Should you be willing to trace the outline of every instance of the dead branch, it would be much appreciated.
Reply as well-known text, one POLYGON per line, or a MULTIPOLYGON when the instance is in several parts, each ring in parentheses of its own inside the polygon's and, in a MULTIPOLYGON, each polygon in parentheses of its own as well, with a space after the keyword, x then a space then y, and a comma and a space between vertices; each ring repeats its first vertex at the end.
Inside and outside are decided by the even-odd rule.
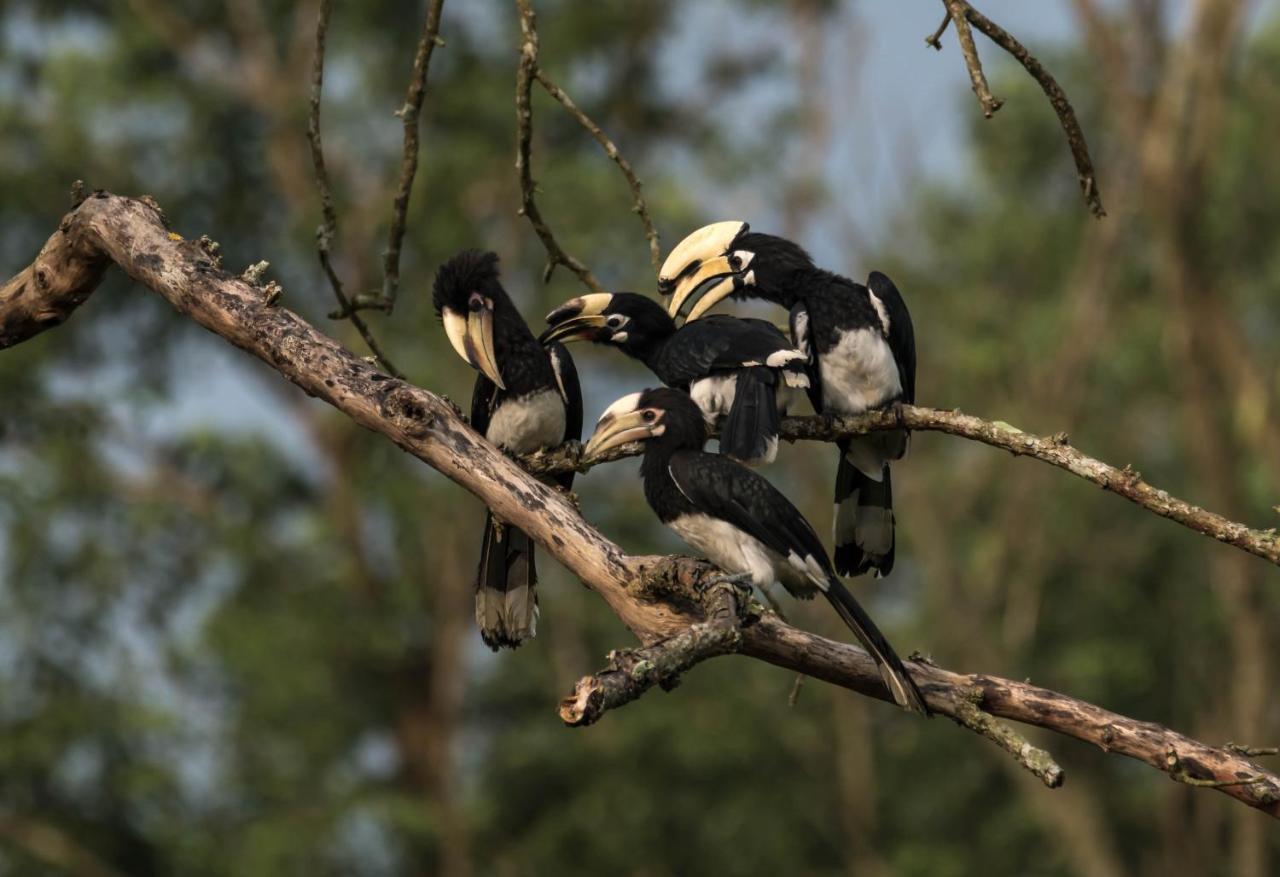
MULTIPOLYGON (((967 4, 960 0, 943 0, 950 20, 954 21, 956 35, 970 77, 972 89, 977 97, 985 117, 990 118, 1004 103, 993 96, 989 88, 965 13, 967 4)), ((935 47, 940 50, 939 39, 944 23, 933 40, 935 47)))
POLYGON ((382 352, 366 322, 356 311, 331 263, 330 250, 337 233, 337 218, 324 157, 320 128, 320 117, 327 30, 334 0, 322 0, 317 18, 308 127, 307 132, 317 186, 322 205, 322 224, 317 230, 317 250, 320 263, 333 292, 340 305, 339 310, 330 316, 334 319, 346 318, 350 320, 376 359, 387 372, 398 378, 404 377, 382 352))
MULTIPOLYGON (((974 89, 988 119, 1001 103, 990 96, 969 29, 970 23, 1015 58, 1042 88, 1058 117, 1075 164, 1083 196, 1094 217, 1101 218, 1106 215, 1101 199, 1095 171, 1084 135, 1070 101, 1055 79, 1029 50, 1014 37, 974 8, 967 0, 943 0, 950 19, 955 22, 958 37, 974 89)), ((938 48, 937 40, 945 26, 945 22, 934 37, 925 41, 938 48)))
MULTIPOLYGON (((1065 432, 1044 437, 1022 431, 1001 421, 989 421, 956 411, 903 405, 900 410, 879 410, 852 417, 835 418, 822 416, 790 417, 783 419, 780 435, 789 441, 803 440, 827 442, 904 425, 912 430, 943 432, 1006 450, 1016 456, 1027 456, 1058 467, 1190 529, 1280 566, 1280 536, 1274 528, 1263 530, 1251 528, 1173 496, 1145 482, 1137 471, 1127 465, 1120 469, 1073 449, 1065 432)), ((621 446, 590 462, 583 461, 581 444, 573 442, 523 458, 522 463, 531 473, 542 474, 569 471, 585 472, 599 464, 637 455, 642 451, 638 445, 621 446)))
POLYGON ((536 79, 554 99, 558 101, 601 146, 608 157, 616 163, 628 184, 634 199, 632 210, 641 220, 649 246, 651 263, 656 275, 660 270, 662 261, 659 237, 649 212, 643 195, 641 182, 630 164, 610 138, 605 133, 569 96, 566 92, 553 82, 540 67, 535 70, 536 79))
MULTIPOLYGON (((32 264, 0 287, 0 342, 10 347, 64 320, 96 289, 106 264, 112 261, 138 283, 160 295, 180 313, 256 357, 308 393, 327 402, 367 429, 377 432, 474 494, 500 517, 520 527, 599 595, 646 647, 708 621, 701 595, 718 574, 710 565, 681 557, 630 557, 586 522, 567 498, 537 480, 468 427, 448 400, 382 373, 284 307, 269 306, 263 290, 217 267, 201 244, 170 232, 155 202, 96 192, 68 214, 32 264), (31 314, 52 314, 54 319, 32 319, 31 314)), ((932 710, 955 719, 964 699, 992 716, 1045 728, 1144 762, 1182 782, 1215 790, 1280 819, 1280 779, 1235 750, 1205 745, 1159 725, 1128 718, 1050 690, 994 677, 954 673, 927 663, 907 661, 932 710)), ((793 628, 767 612, 757 622, 741 625, 737 652, 886 701, 891 699, 870 656, 860 649, 793 628)), ((973 431, 992 427, 974 418, 973 431)), ((1043 440, 1012 432, 1033 445, 1043 440)))
POLYGON ((521 193, 521 206, 519 213, 527 217, 547 252, 548 260, 542 279, 547 282, 558 265, 563 265, 575 274, 584 285, 594 292, 602 292, 602 288, 590 270, 584 263, 567 253, 557 241, 551 229, 542 216, 535 199, 536 186, 531 169, 532 117, 531 89, 538 69, 538 36, 536 28, 536 16, 529 0, 515 0, 519 12, 522 37, 520 59, 517 69, 515 93, 517 133, 517 150, 516 163, 521 193))
POLYGON ((429 67, 434 48, 442 43, 439 36, 440 19, 444 0, 429 0, 422 33, 417 48, 404 103, 397 113, 403 123, 403 149, 400 174, 396 194, 393 201, 393 215, 384 256, 384 279, 382 291, 383 308, 389 313, 394 309, 399 287, 399 267, 402 244, 406 228, 407 209, 419 160, 419 118, 425 95, 429 67))

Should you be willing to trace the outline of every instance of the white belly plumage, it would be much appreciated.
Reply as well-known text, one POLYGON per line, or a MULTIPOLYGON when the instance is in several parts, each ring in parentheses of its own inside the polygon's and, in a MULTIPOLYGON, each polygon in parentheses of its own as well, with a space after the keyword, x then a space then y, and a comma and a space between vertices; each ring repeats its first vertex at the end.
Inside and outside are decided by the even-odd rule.
POLYGON ((791 592, 798 595, 812 593, 815 586, 825 590, 827 582, 822 569, 812 556, 802 558, 795 552, 785 558, 745 532, 722 520, 705 514, 695 513, 683 515, 668 522, 668 527, 692 547, 703 554, 715 565, 729 574, 747 574, 758 589, 766 590, 778 581, 791 592))
POLYGON ((865 328, 846 333, 834 349, 820 356, 819 362, 824 406, 829 413, 846 414, 857 414, 883 404, 901 393, 902 389, 898 368, 892 352, 883 336, 875 329, 865 328))
POLYGON ((506 398, 493 413, 485 435, 490 441, 511 452, 523 454, 560 444, 564 437, 566 417, 564 403, 558 392, 553 389, 548 389, 517 398, 506 398))

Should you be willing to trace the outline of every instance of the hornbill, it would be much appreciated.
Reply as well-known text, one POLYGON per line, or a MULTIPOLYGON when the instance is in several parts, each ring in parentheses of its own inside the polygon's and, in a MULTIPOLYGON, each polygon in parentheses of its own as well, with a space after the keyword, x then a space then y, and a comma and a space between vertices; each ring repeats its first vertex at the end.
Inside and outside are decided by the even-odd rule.
MULTIPOLYGON (((672 296, 668 310, 674 318, 687 303, 693 302, 687 320, 695 320, 725 297, 760 298, 789 309, 794 346, 806 353, 810 367, 810 397, 815 410, 822 414, 851 415, 877 408, 915 402, 916 346, 910 314, 898 289, 886 275, 873 271, 864 285, 817 267, 802 247, 778 236, 750 232, 747 222, 729 221, 710 224, 691 234, 674 249, 661 269, 658 289, 672 296)), ((903 428, 842 440, 835 487, 834 554, 836 571, 847 576, 874 570, 878 576, 887 575, 893 567, 895 542, 889 462, 904 457, 910 436, 903 428)))
POLYGON ((724 456, 703 452, 707 431, 699 408, 686 393, 670 388, 656 388, 624 396, 605 410, 584 452, 587 460, 612 447, 635 441, 646 443, 641 468, 646 500, 662 522, 721 569, 765 592, 777 582, 796 598, 809 599, 819 590, 875 660, 892 698, 904 709, 930 715, 923 697, 887 640, 837 577, 818 535, 791 502, 761 475, 724 456))
MULTIPOLYGON (((458 253, 438 268, 433 290, 433 303, 456 353, 480 372, 473 388, 470 423, 489 440, 510 453, 523 454, 581 438, 583 412, 580 387, 574 363, 562 344, 543 346, 536 339, 500 284, 496 253, 471 250, 458 253)), ((535 634, 538 614, 534 544, 524 532, 495 520, 487 511, 476 585, 476 619, 484 642, 493 649, 517 646, 535 634)), ((573 473, 555 476, 554 482, 566 489, 572 485, 573 473)))
POLYGON ((723 418, 720 440, 721 452, 748 465, 771 462, 776 456, 780 415, 786 415, 792 389, 809 387, 806 358, 777 327, 765 321, 717 314, 678 329, 662 306, 646 296, 630 292, 589 294, 569 300, 547 315, 548 328, 541 337, 544 342, 586 340, 613 346, 644 363, 665 385, 689 392, 711 427, 723 418))

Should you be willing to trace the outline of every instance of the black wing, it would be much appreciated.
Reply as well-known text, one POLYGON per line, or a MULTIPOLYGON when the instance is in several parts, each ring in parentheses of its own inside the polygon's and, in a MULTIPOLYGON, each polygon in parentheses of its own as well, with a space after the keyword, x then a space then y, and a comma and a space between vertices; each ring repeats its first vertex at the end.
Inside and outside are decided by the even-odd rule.
POLYGON ((790 323, 793 346, 807 356, 809 384, 807 394, 815 412, 822 413, 822 391, 817 350, 810 327, 808 311, 802 302, 798 302, 790 311, 790 323))
POLYGON ((486 434, 491 416, 495 406, 497 387, 494 383, 482 374, 478 374, 472 391, 470 417, 471 427, 482 435, 486 434))
POLYGON ((881 272, 872 271, 868 278, 868 288, 881 302, 889 319, 888 343, 898 365, 903 389, 903 400, 910 405, 915 403, 916 352, 913 325, 906 304, 893 281, 881 272))
POLYGON ((751 365, 766 365, 772 355, 794 349, 790 340, 772 324, 759 319, 741 319, 727 314, 713 314, 685 324, 675 332, 664 346, 661 355, 662 380, 672 384, 683 385, 716 372, 734 370, 751 365))
MULTIPOLYGON (((562 441, 581 441, 584 414, 580 382, 574 361, 565 346, 559 343, 553 343, 547 349, 559 392, 564 403, 566 416, 565 431, 562 441)), ((574 473, 568 472, 555 477, 556 482, 568 490, 574 479, 574 473)))
POLYGON ((795 554, 802 558, 813 557, 830 579, 833 575, 830 562, 820 539, 809 523, 786 497, 761 475, 728 458, 699 451, 681 451, 672 455, 669 471, 678 488, 699 511, 722 520, 747 533, 784 557, 795 554))

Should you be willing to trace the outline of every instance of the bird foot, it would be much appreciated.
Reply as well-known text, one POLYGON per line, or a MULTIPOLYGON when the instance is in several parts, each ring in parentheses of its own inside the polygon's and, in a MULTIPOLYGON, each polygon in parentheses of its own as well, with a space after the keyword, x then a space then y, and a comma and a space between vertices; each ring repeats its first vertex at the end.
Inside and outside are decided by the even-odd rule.
POLYGON ((891 408, 898 426, 901 429, 906 429, 904 406, 902 400, 897 400, 892 403, 891 408))
POLYGON ((743 621, 752 614, 750 607, 752 603, 753 581, 751 575, 746 573, 713 578, 700 587, 699 591, 702 604, 710 615, 725 615, 729 607, 743 621), (724 596, 729 598, 727 608, 722 600, 717 598, 717 592, 728 591, 724 596))

